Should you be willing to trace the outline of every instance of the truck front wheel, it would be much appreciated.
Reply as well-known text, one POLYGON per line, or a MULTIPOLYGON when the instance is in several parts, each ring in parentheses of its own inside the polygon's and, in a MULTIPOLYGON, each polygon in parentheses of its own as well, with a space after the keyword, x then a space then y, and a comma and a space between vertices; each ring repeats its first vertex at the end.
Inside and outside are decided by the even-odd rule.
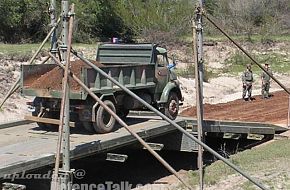
MULTIPOLYGON (((114 127, 115 123, 115 118, 108 113, 102 106, 99 106, 96 115, 96 122, 93 123, 94 128, 97 133, 108 133, 112 131, 114 127)), ((113 102, 109 100, 105 100, 104 103, 105 104, 115 113, 116 113, 116 109, 114 104, 113 102)))
POLYGON ((164 115, 165 115, 172 120, 176 119, 177 115, 178 115, 179 107, 179 99, 177 93, 173 92, 170 92, 167 103, 165 104, 164 109, 164 115))

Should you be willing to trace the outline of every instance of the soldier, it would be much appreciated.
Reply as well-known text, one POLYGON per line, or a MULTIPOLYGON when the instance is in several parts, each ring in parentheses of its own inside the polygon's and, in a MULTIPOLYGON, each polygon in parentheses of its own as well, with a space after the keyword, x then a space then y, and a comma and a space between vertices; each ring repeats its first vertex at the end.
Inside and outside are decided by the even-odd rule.
MULTIPOLYGON (((270 81, 271 78, 270 77, 264 70, 261 75, 262 85, 261 93, 262 97, 263 98, 267 98, 265 99, 269 98, 270 81)), ((267 64, 266 62, 264 67, 266 71, 268 71, 269 74, 272 75, 272 72, 269 67, 268 62, 267 64)))
POLYGON ((251 93, 252 95, 252 88, 253 78, 253 74, 251 69, 251 65, 249 64, 247 64, 246 69, 243 73, 242 75, 243 91, 242 97, 245 101, 246 94, 248 91, 248 100, 252 101, 251 93))

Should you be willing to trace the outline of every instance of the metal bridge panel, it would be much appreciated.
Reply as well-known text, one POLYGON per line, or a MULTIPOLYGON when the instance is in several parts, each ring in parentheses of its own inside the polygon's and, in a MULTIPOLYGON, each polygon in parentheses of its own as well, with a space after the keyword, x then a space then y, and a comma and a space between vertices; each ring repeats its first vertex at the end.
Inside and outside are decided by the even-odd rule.
MULTIPOLYGON (((10 174, 16 172, 21 172, 31 170, 54 163, 54 154, 56 150, 57 132, 53 131, 44 131, 39 129, 35 123, 19 126, 1 129, 0 138, 0 179, 6 174, 10 174)), ((123 128, 121 128, 114 132, 107 134, 101 134, 89 135, 77 133, 72 130, 71 139, 71 158, 76 159, 94 154, 111 150, 135 143, 138 141, 123 128)), ((204 132, 220 133, 247 134, 274 134, 276 130, 279 132, 287 130, 271 124, 253 123, 246 123, 227 121, 205 121, 204 132)), ((171 133, 178 130, 165 121, 153 116, 149 117, 136 116, 126 121, 134 131, 144 139, 149 139, 171 133)), ((191 118, 181 118, 181 117, 174 121, 183 127, 189 126, 196 132, 196 120, 191 118)))

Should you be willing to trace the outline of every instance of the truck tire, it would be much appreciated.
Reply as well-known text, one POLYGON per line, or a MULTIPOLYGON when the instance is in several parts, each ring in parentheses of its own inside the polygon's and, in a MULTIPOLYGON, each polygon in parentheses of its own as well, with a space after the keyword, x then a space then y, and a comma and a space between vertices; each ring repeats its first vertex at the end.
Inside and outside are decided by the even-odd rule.
POLYGON ((179 99, 177 93, 173 92, 170 92, 169 95, 167 103, 164 106, 164 115, 165 115, 172 120, 175 120, 178 114, 179 108, 179 99))
MULTIPOLYGON (((112 131, 114 127, 115 123, 115 118, 108 113, 102 106, 99 106, 96 115, 96 122, 93 122, 93 124, 94 128, 97 133, 108 133, 112 131)), ((105 100, 104 103, 105 104, 113 111, 116 113, 116 109, 114 104, 113 102, 109 100, 105 100)))

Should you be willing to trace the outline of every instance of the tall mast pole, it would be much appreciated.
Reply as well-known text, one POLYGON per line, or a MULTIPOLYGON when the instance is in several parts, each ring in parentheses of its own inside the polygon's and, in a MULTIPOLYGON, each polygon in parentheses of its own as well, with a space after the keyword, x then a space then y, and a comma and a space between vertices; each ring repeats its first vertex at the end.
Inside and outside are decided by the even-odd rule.
POLYGON ((61 179, 61 190, 70 190, 71 188, 69 185, 71 181, 70 182, 71 177, 70 162, 70 129, 69 125, 70 117, 69 109, 70 105, 69 98, 69 90, 68 71, 70 64, 70 58, 71 36, 68 34, 70 33, 69 28, 70 15, 69 14, 69 0, 62 0, 62 12, 63 24, 62 29, 61 40, 62 42, 60 46, 61 54, 61 60, 64 65, 65 63, 65 69, 63 81, 63 93, 65 93, 62 100, 62 106, 64 106, 64 110, 62 114, 61 112, 60 118, 63 122, 63 127, 59 127, 63 129, 59 133, 63 132, 62 137, 62 158, 63 162, 62 163, 62 167, 63 175, 61 179))
POLYGON ((72 33, 73 17, 71 17, 74 11, 74 6, 72 6, 72 12, 69 12, 69 0, 61 0, 61 7, 62 24, 61 43, 59 47, 61 55, 61 62, 65 67, 65 71, 63 72, 62 89, 62 96, 60 114, 59 134, 58 136, 56 156, 54 174, 51 186, 51 190, 71 190, 72 186, 71 187, 72 181, 72 173, 70 169, 70 130, 69 126, 70 116, 69 109, 70 105, 69 98, 69 85, 68 76, 70 61, 70 54, 72 33), (59 166, 60 162, 61 153, 62 151, 62 167, 59 171, 59 166))
MULTIPOLYGON (((196 97, 196 101, 197 117, 198 139, 198 140, 203 141, 203 123, 204 125, 203 116, 203 80, 204 76, 203 67, 203 35, 202 16, 203 0, 199 0, 199 4, 196 10, 195 24, 194 22, 193 25, 193 40, 195 63, 195 75, 196 97)), ((198 145, 198 161, 199 175, 199 179, 200 189, 203 190, 203 150, 202 146, 198 145)))
MULTIPOLYGON (((56 0, 51 0, 50 3, 49 11, 50 15, 50 19, 51 21, 50 25, 52 28, 56 26, 57 21, 56 4, 56 0)), ((55 31, 51 34, 51 46, 50 50, 53 55, 56 56, 57 52, 58 52, 57 45, 57 30, 53 30, 55 31)), ((54 63, 53 59, 52 58, 52 63, 54 63)))

